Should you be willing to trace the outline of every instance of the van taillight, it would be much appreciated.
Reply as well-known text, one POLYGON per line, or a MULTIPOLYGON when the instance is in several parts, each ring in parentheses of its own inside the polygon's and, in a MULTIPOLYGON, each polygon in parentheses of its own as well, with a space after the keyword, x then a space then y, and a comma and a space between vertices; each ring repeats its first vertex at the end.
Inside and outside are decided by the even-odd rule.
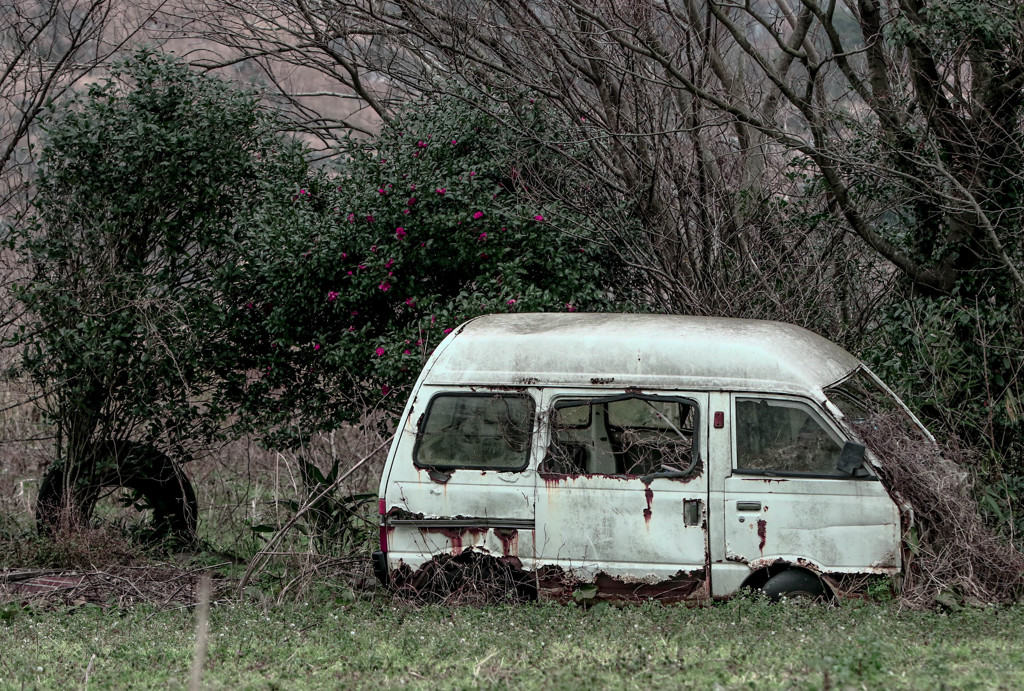
POLYGON ((387 527, 385 522, 386 506, 385 499, 383 498, 379 498, 378 507, 378 512, 381 517, 381 520, 379 528, 379 547, 381 552, 387 552, 387 527))

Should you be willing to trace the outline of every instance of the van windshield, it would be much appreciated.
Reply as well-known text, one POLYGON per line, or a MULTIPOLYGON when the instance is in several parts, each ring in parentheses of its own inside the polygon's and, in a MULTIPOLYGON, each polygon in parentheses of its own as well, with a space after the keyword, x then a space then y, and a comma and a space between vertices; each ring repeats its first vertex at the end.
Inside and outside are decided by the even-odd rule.
POLYGON ((827 397, 844 415, 849 425, 855 427, 860 424, 870 424, 871 419, 880 416, 884 416, 898 419, 905 431, 914 437, 922 437, 931 441, 931 435, 917 419, 869 370, 861 366, 843 379, 824 390, 827 397))

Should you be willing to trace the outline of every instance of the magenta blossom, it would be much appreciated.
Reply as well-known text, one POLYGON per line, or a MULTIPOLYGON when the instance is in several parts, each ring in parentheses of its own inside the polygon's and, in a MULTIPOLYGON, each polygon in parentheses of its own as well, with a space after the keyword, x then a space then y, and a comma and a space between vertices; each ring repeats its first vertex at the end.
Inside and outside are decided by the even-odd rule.
POLYGON ((394 264, 394 260, 393 258, 389 258, 385 263, 384 267, 390 269, 393 265, 394 264))
POLYGON ((437 194, 442 195, 446 194, 446 188, 437 188, 436 190, 437 194))
POLYGON ((407 297, 405 300, 405 304, 408 306, 413 307, 415 306, 415 302, 411 297, 407 297))
POLYGON ((407 234, 403 227, 397 227, 395 231, 395 233, 396 237, 400 239, 405 237, 407 234))
POLYGON ((478 236, 478 240, 482 242, 487 240, 487 232, 483 232, 478 236))
POLYGON ((377 347, 375 351, 375 353, 378 357, 384 355, 385 351, 383 347, 377 347))
POLYGON ((577 308, 571 303, 566 303, 565 307, 568 312, 576 312, 577 308))
POLYGON ((339 293, 335 291, 329 291, 327 297, 328 302, 332 302, 338 299, 339 295, 339 293))
POLYGON ((443 334, 447 335, 447 334, 451 333, 453 329, 451 328, 446 328, 443 330, 443 334))
POLYGON ((544 221, 544 216, 540 214, 538 214, 534 216, 534 220, 539 221, 537 222, 544 221))
POLYGON ((384 384, 381 388, 382 395, 386 396, 387 395, 388 395, 390 391, 390 387, 388 385, 384 384))
POLYGON ((319 343, 315 343, 312 350, 317 351, 321 349, 321 345, 319 343))
POLYGON ((384 292, 387 292, 391 287, 390 282, 389 284, 386 280, 379 285, 379 289, 384 292))
POLYGON ((476 220, 482 219, 484 215, 482 211, 478 211, 473 214, 473 219, 476 220))
POLYGON ((506 304, 510 306, 515 305, 517 301, 515 298, 511 298, 513 299, 509 299, 506 304))

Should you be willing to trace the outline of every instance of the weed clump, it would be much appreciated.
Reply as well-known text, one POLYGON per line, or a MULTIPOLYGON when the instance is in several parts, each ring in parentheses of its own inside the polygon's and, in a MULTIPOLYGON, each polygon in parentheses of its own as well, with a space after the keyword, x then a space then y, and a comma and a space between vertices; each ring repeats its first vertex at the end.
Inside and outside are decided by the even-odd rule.
POLYGON ((857 431, 877 459, 879 475, 894 500, 902 506, 911 508, 913 513, 903 512, 903 555, 904 571, 900 600, 905 605, 916 608, 930 608, 940 604, 956 608, 959 604, 1008 603, 1017 600, 1024 592, 1024 553, 985 524, 973 495, 973 475, 968 471, 975 461, 973 452, 955 444, 939 445, 908 426, 897 412, 872 416, 856 424, 857 431))

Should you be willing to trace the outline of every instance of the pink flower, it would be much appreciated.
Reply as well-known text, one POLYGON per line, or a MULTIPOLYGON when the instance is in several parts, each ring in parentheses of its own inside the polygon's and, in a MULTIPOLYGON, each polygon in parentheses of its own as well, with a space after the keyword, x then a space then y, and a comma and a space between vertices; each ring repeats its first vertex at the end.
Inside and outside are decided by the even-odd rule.
POLYGON ((402 353, 408 355, 412 353, 411 352, 409 349, 404 349, 402 353))
POLYGON ((356 310, 355 310, 351 312, 351 316, 358 316, 359 314, 360 313, 356 310))
POLYGON ((410 206, 411 206, 416 202, 416 198, 414 196, 407 201, 407 205, 410 206))
POLYGON ((327 296, 327 300, 330 302, 336 301, 339 296, 339 293, 335 291, 329 291, 327 296))
POLYGON ((517 302, 515 298, 511 298, 513 299, 509 299, 506 304, 510 306, 513 305, 517 304, 515 303, 517 302))
POLYGON ((319 343, 315 343, 312 350, 317 351, 321 349, 321 345, 319 343))
POLYGON ((481 259, 485 259, 489 258, 489 254, 485 252, 481 252, 479 255, 479 256, 481 259))
POLYGON ((568 312, 576 312, 577 308, 571 303, 566 303, 565 307, 568 312))
POLYGON ((442 195, 446 194, 446 188, 437 188, 436 190, 437 194, 442 195))
POLYGON ((379 285, 379 289, 384 292, 387 292, 391 287, 390 282, 389 284, 386 280, 385 282, 383 282, 379 285))
POLYGON ((476 220, 482 219, 484 215, 482 211, 478 211, 473 214, 473 219, 476 220))
POLYGON ((377 347, 374 353, 378 356, 383 356, 385 352, 384 348, 382 347, 377 347))
POLYGON ((443 330, 443 334, 447 335, 448 334, 454 329, 451 328, 446 328, 443 330))
POLYGON ((407 297, 405 300, 405 304, 408 306, 413 307, 415 306, 415 302, 411 297, 407 297))
POLYGON ((469 174, 470 177, 472 177, 476 176, 476 172, 472 171, 469 174))
POLYGON ((413 184, 410 184, 409 188, 411 191, 415 191, 416 190, 416 186, 415 183, 411 183, 413 184))
POLYGON ((344 259, 348 257, 347 253, 343 252, 342 251, 341 256, 344 259))
POLYGON ((299 194, 302 195, 307 195, 310 193, 305 189, 300 189, 299 194))
POLYGON ((366 217, 366 221, 370 223, 374 222, 374 220, 375 220, 373 215, 367 215, 366 217))
POLYGON ((377 251, 377 247, 376 245, 372 245, 370 249, 370 251, 375 253, 377 251))
POLYGON ((386 194, 386 190, 383 188, 379 188, 378 191, 378 193, 382 195, 386 194))
POLYGON ((252 302, 248 302, 246 305, 246 309, 251 309, 253 308, 253 304, 252 302))
POLYGON ((388 385, 384 384, 381 388, 382 395, 386 396, 390 392, 390 388, 388 385))
POLYGON ((478 236, 478 240, 482 242, 487 240, 487 232, 483 232, 478 236))
POLYGON ((544 216, 540 214, 538 214, 534 216, 534 219, 539 222, 542 221, 544 221, 544 216))
POLYGON ((397 227, 395 231, 396 238, 400 239, 405 237, 407 234, 403 227, 397 227))
POLYGON ((354 213, 350 213, 347 218, 348 222, 350 223, 354 223, 355 221, 355 215, 354 213))
POLYGON ((407 208, 405 209, 403 209, 402 213, 406 215, 410 214, 411 210, 407 208))
POLYGON ((394 263, 394 259, 393 258, 389 258, 385 263, 385 268, 390 268, 392 267, 394 263))
POLYGON ((457 144, 457 140, 456 139, 452 139, 451 142, 452 145, 456 145, 457 144))
POLYGON ((366 266, 362 264, 360 264, 356 267, 360 270, 362 270, 366 268, 366 266))

